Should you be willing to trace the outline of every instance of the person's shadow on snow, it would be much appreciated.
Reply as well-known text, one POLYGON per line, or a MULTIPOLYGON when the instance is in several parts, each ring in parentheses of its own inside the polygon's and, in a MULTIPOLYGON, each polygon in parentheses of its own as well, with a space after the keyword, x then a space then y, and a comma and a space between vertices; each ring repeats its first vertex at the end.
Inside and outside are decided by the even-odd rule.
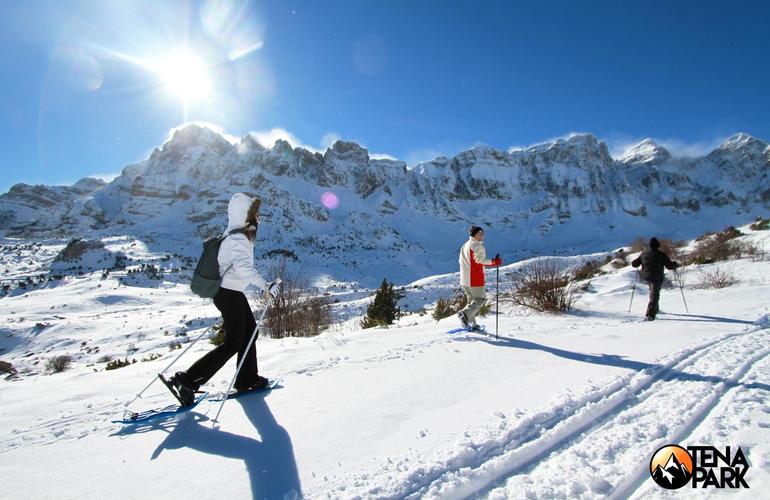
POLYGON ((259 438, 235 434, 211 427, 211 421, 196 419, 197 414, 190 414, 181 420, 158 446, 150 458, 156 460, 165 449, 190 448, 204 453, 243 460, 248 471, 253 499, 297 499, 302 498, 301 486, 291 440, 287 431, 276 421, 263 396, 255 394, 235 400, 243 407, 245 413, 259 435, 259 438))

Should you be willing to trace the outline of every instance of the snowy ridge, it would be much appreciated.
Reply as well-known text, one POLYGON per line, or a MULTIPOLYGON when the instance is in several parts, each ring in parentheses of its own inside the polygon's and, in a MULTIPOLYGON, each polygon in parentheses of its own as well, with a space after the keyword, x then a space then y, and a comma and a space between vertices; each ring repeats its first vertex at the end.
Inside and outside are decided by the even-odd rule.
POLYGON ((260 242, 260 256, 267 263, 276 251, 291 251, 297 258, 296 264, 315 277, 327 275, 372 286, 385 275, 402 283, 451 270, 468 224, 484 225, 495 235, 495 250, 511 261, 544 253, 581 254, 626 244, 636 236, 654 231, 665 238, 691 238, 707 229, 750 220, 770 208, 770 148, 765 142, 739 133, 708 155, 700 158, 675 158, 649 138, 614 160, 605 145, 590 133, 508 152, 481 145, 450 158, 441 157, 409 168, 401 161, 372 158, 367 150, 354 142, 338 141, 323 153, 307 151, 280 140, 270 148, 261 147, 249 134, 236 144, 208 128, 191 125, 180 129, 145 161, 124 168, 121 175, 108 184, 85 179, 71 188, 17 185, 0 197, 0 230, 8 236, 101 238, 126 234, 153 243, 154 249, 196 255, 200 239, 222 231, 226 205, 232 193, 245 190, 264 199, 261 232, 272 236, 260 242), (320 200, 327 191, 333 193, 340 204, 324 206, 320 200), (363 262, 383 263, 376 276, 363 262))

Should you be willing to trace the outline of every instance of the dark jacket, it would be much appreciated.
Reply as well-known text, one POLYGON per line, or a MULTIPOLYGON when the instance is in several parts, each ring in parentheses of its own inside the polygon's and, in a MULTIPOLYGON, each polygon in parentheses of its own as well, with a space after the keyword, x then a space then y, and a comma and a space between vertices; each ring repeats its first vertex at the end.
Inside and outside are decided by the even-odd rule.
POLYGON ((657 248, 653 248, 644 252, 630 264, 634 267, 642 266, 640 274, 641 279, 649 283, 662 284, 664 275, 664 267, 668 269, 673 270, 680 266, 678 263, 670 260, 668 256, 657 248))

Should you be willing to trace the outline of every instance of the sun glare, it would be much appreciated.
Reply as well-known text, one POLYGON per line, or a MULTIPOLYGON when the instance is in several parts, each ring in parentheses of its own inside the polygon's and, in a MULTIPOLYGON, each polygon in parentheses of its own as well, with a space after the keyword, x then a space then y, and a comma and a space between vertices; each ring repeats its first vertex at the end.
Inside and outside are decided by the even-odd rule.
POLYGON ((204 64, 197 58, 187 53, 177 53, 167 58, 159 65, 158 70, 162 80, 169 93, 186 101, 200 99, 205 97, 211 92, 211 82, 204 64))

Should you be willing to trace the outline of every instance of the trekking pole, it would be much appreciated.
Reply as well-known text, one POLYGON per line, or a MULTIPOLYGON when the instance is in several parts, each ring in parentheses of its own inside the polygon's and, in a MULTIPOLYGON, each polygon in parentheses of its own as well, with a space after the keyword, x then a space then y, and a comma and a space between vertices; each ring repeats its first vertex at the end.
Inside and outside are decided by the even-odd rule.
MULTIPOLYGON (((249 349, 255 340, 265 316, 270 306, 270 302, 268 302, 263 311, 259 320, 256 325, 246 349, 238 365, 235 373, 224 396, 221 404, 212 422, 212 427, 215 427, 218 422, 218 418, 221 412, 229 394, 233 387, 236 379, 246 359, 246 355, 249 349)), ((278 279, 274 282, 279 285, 282 280, 278 279)))
POLYGON ((679 275, 678 270, 674 270, 676 278, 679 283, 680 292, 685 306, 686 311, 689 315, 689 310, 687 305, 683 291, 684 281, 683 282, 683 277, 679 275))
POLYGON ((452 304, 453 301, 459 292, 462 290, 462 286, 460 286, 456 288, 453 294, 448 303, 448 304, 452 304))
POLYGON ((499 265, 496 269, 496 329, 495 327, 496 333, 496 339, 499 339, 498 331, 499 319, 499 265))
POLYGON ((635 289, 635 285, 637 281, 639 275, 639 271, 637 268, 634 281, 632 287, 632 293, 628 311, 630 314, 633 301, 635 289))
MULTIPOLYGON (((213 328, 213 325, 204 330, 193 342, 192 341, 184 351, 180 354, 167 366, 160 372, 162 374, 169 370, 181 357, 207 333, 213 328)), ((124 403, 124 407, 128 407, 138 399, 142 397, 143 393, 147 391, 152 385, 154 383, 159 379, 156 375, 149 384, 137 394, 128 403, 124 403)))

